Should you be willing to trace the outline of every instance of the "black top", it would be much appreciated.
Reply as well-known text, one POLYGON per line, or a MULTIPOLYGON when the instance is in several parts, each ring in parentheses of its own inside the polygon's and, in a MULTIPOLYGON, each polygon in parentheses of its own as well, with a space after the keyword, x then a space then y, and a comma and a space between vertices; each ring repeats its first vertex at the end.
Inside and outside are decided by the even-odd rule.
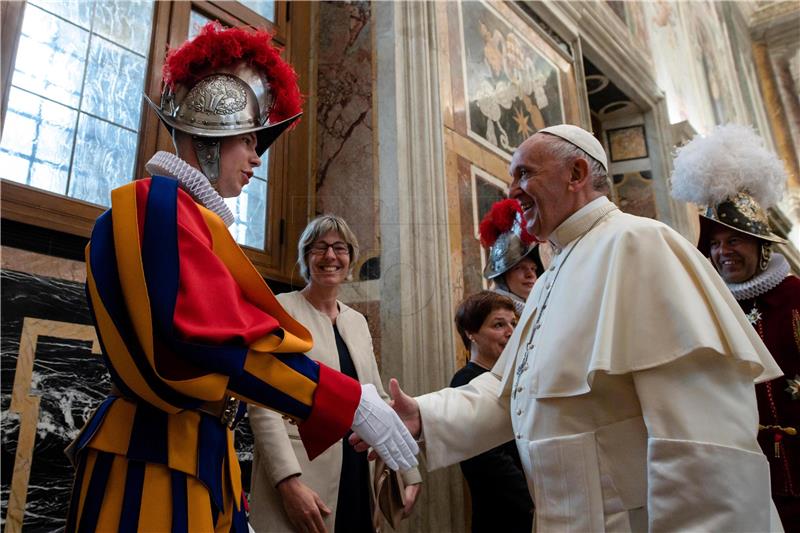
MULTIPOLYGON (((357 453, 347 441, 349 434, 343 438, 343 458, 339 485, 335 524, 334 532, 345 533, 373 533, 370 505, 369 482, 369 469, 367 457, 367 452, 357 453)), ((337 348, 341 372, 354 379, 359 379, 349 351, 336 326, 332 325, 337 348)))
MULTIPOLYGON (((470 459, 461 462, 460 467, 470 489, 472 504, 472 533, 493 532, 530 533, 532 529, 533 507, 516 445, 512 440, 470 459)), ((450 387, 456 387, 464 385, 487 370, 469 361, 466 366, 457 372, 451 380, 450 387)))

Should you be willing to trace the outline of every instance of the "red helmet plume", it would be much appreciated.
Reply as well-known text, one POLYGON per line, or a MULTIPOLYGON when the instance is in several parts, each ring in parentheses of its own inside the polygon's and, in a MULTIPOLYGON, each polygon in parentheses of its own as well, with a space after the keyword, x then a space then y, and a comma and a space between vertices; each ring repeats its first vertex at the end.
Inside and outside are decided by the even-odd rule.
POLYGON ((272 35, 265 30, 234 28, 225 28, 217 21, 205 24, 196 37, 177 48, 168 51, 162 72, 164 81, 169 88, 174 90, 176 85, 191 86, 208 73, 243 62, 251 66, 265 75, 269 83, 274 102, 270 111, 270 122, 276 123, 294 116, 301 112, 303 100, 297 82, 298 77, 293 67, 280 57, 281 50, 272 44, 272 35))
POLYGON ((498 237, 502 234, 515 229, 515 222, 521 221, 516 230, 521 240, 526 244, 530 244, 535 241, 534 237, 527 232, 522 223, 522 210, 519 202, 514 199, 505 199, 495 203, 484 217, 479 226, 480 243, 487 248, 493 246, 498 237))

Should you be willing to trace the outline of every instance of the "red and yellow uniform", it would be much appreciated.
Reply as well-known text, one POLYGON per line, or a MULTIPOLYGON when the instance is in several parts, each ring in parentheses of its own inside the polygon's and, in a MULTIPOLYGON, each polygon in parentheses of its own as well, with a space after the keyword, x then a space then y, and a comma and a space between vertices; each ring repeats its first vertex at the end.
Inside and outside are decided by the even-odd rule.
POLYGON ((302 355, 313 346, 309 332, 283 310, 217 215, 195 203, 171 178, 155 177, 126 185, 112 192, 112 208, 98 219, 86 251, 88 295, 105 361, 116 388, 91 417, 75 444, 78 465, 66 531, 247 531, 239 467, 234 449, 232 430, 212 412, 229 396, 277 410, 298 421, 301 437, 312 459, 342 437, 351 425, 361 392, 359 383, 302 355))

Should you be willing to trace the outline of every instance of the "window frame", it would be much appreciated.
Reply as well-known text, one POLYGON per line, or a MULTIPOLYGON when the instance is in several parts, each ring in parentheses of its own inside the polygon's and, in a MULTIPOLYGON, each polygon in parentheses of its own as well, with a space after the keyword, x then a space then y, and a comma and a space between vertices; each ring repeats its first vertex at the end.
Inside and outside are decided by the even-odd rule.
MULTIPOLYGON (((304 24, 307 31, 311 20, 311 6, 303 1, 294 5, 279 0, 275 1, 275 22, 270 21, 238 2, 202 0, 155 2, 144 92, 155 102, 160 102, 161 86, 161 72, 164 61, 164 49, 181 45, 188 35, 190 11, 195 10, 228 26, 250 25, 267 28, 274 33, 274 41, 284 49, 284 56, 300 74, 301 92, 309 95, 310 63, 310 38, 294 46, 291 29, 304 24)), ((294 263, 298 231, 293 231, 298 224, 287 223, 287 213, 297 209, 288 198, 301 199, 304 226, 308 205, 308 179, 289 180, 289 176, 307 176, 311 131, 307 119, 300 122, 291 134, 281 136, 270 148, 266 206, 265 242, 263 250, 241 246, 262 276, 285 282, 297 281, 294 263)), ((0 203, 2 218, 89 238, 96 218, 107 209, 84 201, 0 178, 0 203)), ((153 111, 145 104, 140 118, 137 151, 134 166, 134 180, 146 176, 145 165, 152 155, 159 150, 175 152, 170 136, 153 111)), ((17 47, 3 48, 3 68, 12 73, 17 47)), ((21 7, 15 25, 3 32, 19 34, 24 14, 21 7)), ((11 81, 9 76, 3 79, 3 110, 4 112, 11 81)))

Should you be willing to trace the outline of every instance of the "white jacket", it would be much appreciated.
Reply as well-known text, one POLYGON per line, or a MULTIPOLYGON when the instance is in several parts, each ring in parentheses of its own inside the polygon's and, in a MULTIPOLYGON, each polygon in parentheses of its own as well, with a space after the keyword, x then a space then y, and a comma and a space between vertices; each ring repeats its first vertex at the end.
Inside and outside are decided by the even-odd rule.
MULTIPOLYGON (((276 412, 254 406, 248 406, 248 414, 255 441, 250 500, 250 524, 258 533, 292 531, 276 486, 278 482, 292 475, 301 474, 301 481, 314 490, 333 512, 324 520, 329 532, 334 530, 342 457, 342 443, 337 443, 310 462, 300 439, 297 426, 288 423, 276 412)), ((389 399, 383 388, 374 355, 371 336, 364 315, 338 301, 340 311, 336 321, 337 327, 348 348, 361 383, 373 383, 382 397, 389 399)), ((337 348, 330 318, 311 305, 300 292, 277 294, 278 300, 287 312, 311 332, 314 344, 308 356, 336 370, 340 369, 337 348)), ((406 484, 418 483, 422 480, 416 468, 403 474, 406 484)))
POLYGON ((450 465, 515 437, 536 508, 536 532, 668 531, 780 531, 780 524, 771 502, 768 464, 756 441, 758 418, 753 382, 776 378, 782 373, 709 262, 687 241, 660 222, 624 214, 605 198, 597 199, 570 217, 550 237, 556 253, 548 271, 537 281, 516 329, 495 368, 465 386, 419 397, 428 469, 450 465))

